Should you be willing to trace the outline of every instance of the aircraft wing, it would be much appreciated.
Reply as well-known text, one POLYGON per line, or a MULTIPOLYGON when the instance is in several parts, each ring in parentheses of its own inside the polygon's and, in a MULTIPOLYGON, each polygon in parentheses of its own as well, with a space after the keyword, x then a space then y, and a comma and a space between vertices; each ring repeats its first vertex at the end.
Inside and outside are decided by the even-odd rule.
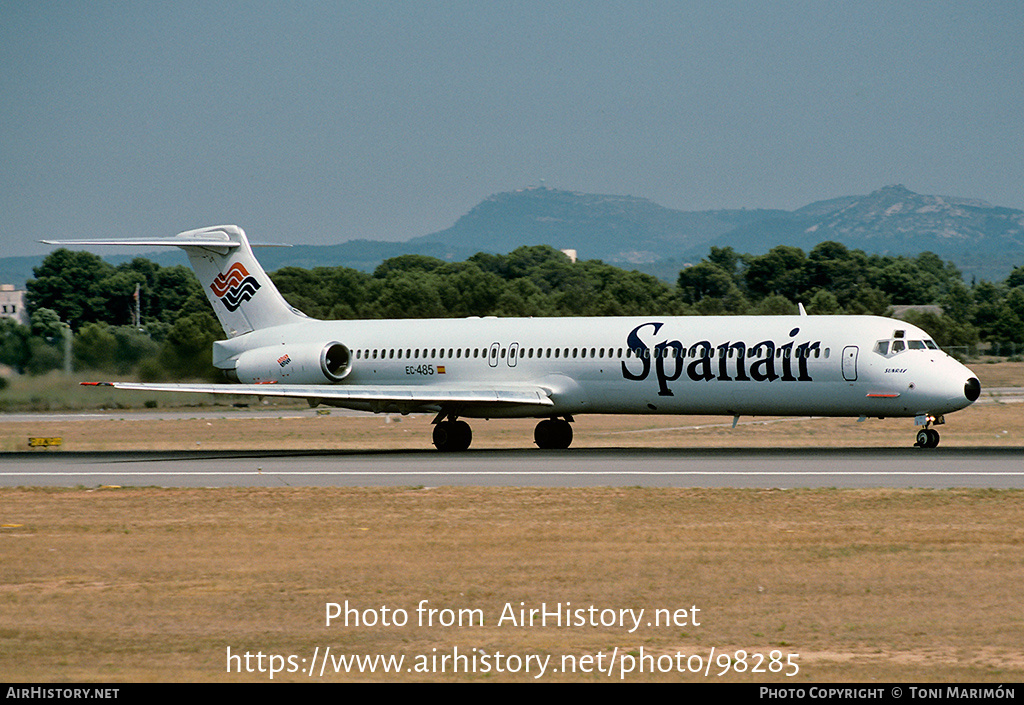
POLYGON ((353 405, 368 406, 377 411, 397 410, 402 411, 441 406, 555 406, 546 390, 538 386, 520 385, 505 387, 472 387, 384 385, 302 385, 280 384, 174 384, 115 382, 82 382, 86 386, 109 386, 126 390, 162 392, 178 392, 301 398, 321 401, 329 405, 353 405))

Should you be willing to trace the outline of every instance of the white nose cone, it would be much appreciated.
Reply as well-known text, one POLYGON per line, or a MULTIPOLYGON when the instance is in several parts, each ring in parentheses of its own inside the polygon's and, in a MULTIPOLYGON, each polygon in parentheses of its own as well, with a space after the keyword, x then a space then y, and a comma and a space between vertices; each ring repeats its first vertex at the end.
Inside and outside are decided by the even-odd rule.
POLYGON ((922 390, 933 402, 933 407, 924 411, 935 414, 942 414, 962 409, 974 403, 980 397, 981 385, 977 377, 970 369, 951 358, 935 360, 928 374, 928 388, 922 390))

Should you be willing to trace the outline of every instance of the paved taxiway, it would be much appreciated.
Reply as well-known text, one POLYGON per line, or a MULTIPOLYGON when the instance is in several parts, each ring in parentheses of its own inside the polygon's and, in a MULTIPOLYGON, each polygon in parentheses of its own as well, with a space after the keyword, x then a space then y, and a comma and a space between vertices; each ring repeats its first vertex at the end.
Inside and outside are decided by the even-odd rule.
POLYGON ((925 450, 909 447, 876 449, 572 449, 568 451, 512 450, 474 450, 461 454, 442 454, 435 451, 363 452, 324 451, 300 452, 48 452, 0 454, 0 486, 96 486, 101 485, 190 487, 272 486, 610 486, 780 488, 817 487, 1024 488, 1024 448, 940 448, 925 450))

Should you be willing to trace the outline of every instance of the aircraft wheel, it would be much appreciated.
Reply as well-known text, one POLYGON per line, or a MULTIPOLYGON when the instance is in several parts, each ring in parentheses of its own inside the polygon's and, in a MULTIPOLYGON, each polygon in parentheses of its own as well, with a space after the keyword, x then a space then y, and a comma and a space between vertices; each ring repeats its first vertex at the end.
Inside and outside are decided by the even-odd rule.
POLYGON ((449 450, 451 430, 451 424, 447 421, 443 421, 434 425, 432 433, 432 441, 435 447, 440 451, 445 451, 449 450))
POLYGON ((922 448, 933 448, 938 445, 940 438, 938 432, 933 429, 922 429, 917 433, 915 446, 922 448))
POLYGON ((471 428, 465 421, 443 421, 435 424, 432 435, 432 442, 438 450, 445 452, 466 450, 470 446, 472 438, 471 428))
POLYGON ((472 433, 471 428, 467 422, 459 420, 452 423, 454 429, 455 441, 453 450, 460 451, 468 450, 472 440, 472 433))
POLYGON ((564 449, 570 446, 573 436, 572 428, 568 421, 557 419, 547 419, 538 423, 535 429, 535 444, 542 449, 564 449))

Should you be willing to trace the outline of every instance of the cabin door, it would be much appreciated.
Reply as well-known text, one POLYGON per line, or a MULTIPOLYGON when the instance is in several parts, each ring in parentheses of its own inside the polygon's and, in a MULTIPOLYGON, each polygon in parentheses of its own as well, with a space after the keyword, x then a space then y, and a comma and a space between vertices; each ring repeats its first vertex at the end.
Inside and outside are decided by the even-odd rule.
POLYGON ((842 369, 844 380, 849 381, 857 381, 857 366, 858 348, 855 346, 849 346, 843 349, 842 365, 842 369))

